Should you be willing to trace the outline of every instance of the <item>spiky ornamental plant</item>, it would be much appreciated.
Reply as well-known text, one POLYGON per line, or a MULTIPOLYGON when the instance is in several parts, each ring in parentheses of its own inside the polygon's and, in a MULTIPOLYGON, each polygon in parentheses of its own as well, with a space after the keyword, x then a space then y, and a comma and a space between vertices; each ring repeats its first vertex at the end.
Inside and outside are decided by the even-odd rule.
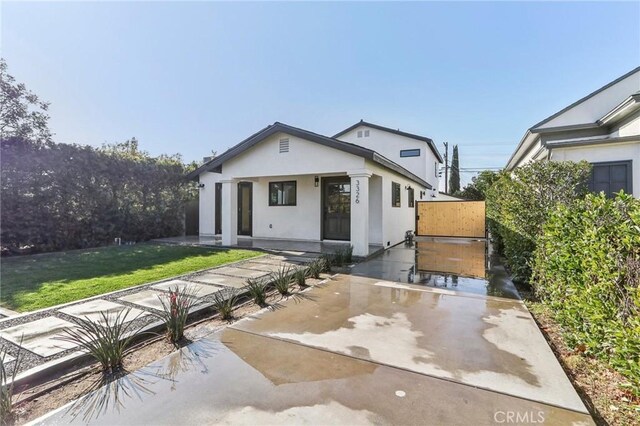
MULTIPOLYGON (((13 424, 14 420, 13 404, 13 400, 15 388, 15 379, 21 365, 23 357, 21 349, 18 352, 14 361, 14 365, 11 374, 7 371, 5 360, 8 354, 6 348, 2 347, 0 350, 0 425, 3 426, 13 424)), ((22 345, 22 338, 20 341, 20 348, 22 345)))
POLYGON ((324 260, 319 258, 318 258, 308 264, 307 268, 308 270, 309 276, 315 279, 319 279, 322 272, 324 272, 324 260))
POLYGON ((349 247, 344 248, 343 255, 345 263, 351 263, 353 260, 353 246, 351 245, 347 246, 349 247))
POLYGON ((169 340, 174 344, 184 337, 184 330, 190 310, 201 300, 197 296, 197 292, 193 287, 187 286, 177 286, 169 291, 169 293, 158 296, 161 302, 163 309, 161 316, 165 324, 169 340))
POLYGON ((229 320, 233 318, 233 313, 237 302, 239 297, 238 293, 236 289, 224 289, 226 290, 221 290, 213 294, 213 307, 218 311, 221 316, 222 320, 229 320))
POLYGON ((279 269, 271 274, 271 281, 275 288, 282 296, 286 296, 290 294, 291 283, 292 281, 292 276, 294 272, 290 265, 282 265, 279 269))
POLYGON ((101 312, 101 321, 95 322, 81 318, 71 318, 77 327, 64 330, 62 335, 56 339, 72 343, 87 351, 94 359, 100 363, 104 371, 112 371, 120 368, 126 351, 135 336, 140 332, 143 325, 134 325, 138 316, 128 319, 131 309, 127 308, 114 315, 110 315, 101 312))
POLYGON ((245 290, 252 298, 256 304, 262 307, 266 305, 266 283, 263 279, 259 278, 248 278, 246 282, 245 290))
POLYGON ((306 278, 309 276, 309 272, 308 268, 304 267, 301 267, 296 270, 293 275, 294 280, 296 283, 300 288, 304 288, 308 286, 306 282, 306 278))

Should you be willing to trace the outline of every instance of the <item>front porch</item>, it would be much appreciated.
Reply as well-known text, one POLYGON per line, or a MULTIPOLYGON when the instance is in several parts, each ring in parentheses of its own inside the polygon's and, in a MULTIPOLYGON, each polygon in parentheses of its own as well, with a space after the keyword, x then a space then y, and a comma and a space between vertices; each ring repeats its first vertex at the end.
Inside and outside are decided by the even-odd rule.
MULTIPOLYGON (((225 247, 255 249, 273 252, 295 255, 302 255, 306 253, 315 254, 330 254, 341 248, 345 247, 350 242, 333 242, 292 240, 261 238, 247 238, 239 237, 236 245, 227 246, 222 244, 222 238, 219 236, 182 236, 178 237, 171 237, 152 240, 155 242, 168 244, 201 246, 212 247, 225 247)), ((368 254, 362 257, 368 257, 381 252, 384 248, 382 245, 370 244, 368 254)))
POLYGON ((354 256, 365 257, 383 248, 382 177, 364 168, 341 173, 303 174, 279 176, 246 176, 229 179, 201 180, 201 200, 208 200, 213 203, 201 202, 200 212, 201 224, 199 237, 186 239, 188 243, 232 247, 257 248, 267 250, 288 250, 319 253, 332 252, 346 244, 352 244, 354 256))

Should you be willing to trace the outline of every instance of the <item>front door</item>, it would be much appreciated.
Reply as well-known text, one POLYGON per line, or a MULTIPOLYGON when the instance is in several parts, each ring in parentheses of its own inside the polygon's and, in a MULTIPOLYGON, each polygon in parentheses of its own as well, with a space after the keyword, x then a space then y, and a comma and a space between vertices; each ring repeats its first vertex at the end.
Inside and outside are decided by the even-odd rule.
POLYGON ((214 229, 215 234, 219 235, 222 233, 221 218, 222 211, 221 207, 222 195, 222 183, 215 183, 215 208, 214 206, 215 212, 215 231, 214 229))
POLYGON ((251 236, 252 234, 252 182, 240 182, 238 185, 238 235, 251 236))
POLYGON ((351 193, 350 178, 346 177, 338 177, 336 178, 323 178, 323 238, 334 240, 350 240, 350 221, 351 193))

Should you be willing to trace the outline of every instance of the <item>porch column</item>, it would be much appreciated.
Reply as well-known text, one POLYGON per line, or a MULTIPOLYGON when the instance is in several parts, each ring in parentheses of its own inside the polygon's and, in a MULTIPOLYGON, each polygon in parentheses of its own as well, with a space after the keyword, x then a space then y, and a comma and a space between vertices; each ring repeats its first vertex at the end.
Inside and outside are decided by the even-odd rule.
POLYGON ((368 255, 369 251, 369 180, 372 174, 369 170, 364 169, 347 173, 351 179, 351 190, 350 241, 353 248, 353 255, 363 257, 368 255))
POLYGON ((237 181, 232 179, 229 180, 221 180, 222 187, 221 198, 221 217, 222 239, 222 244, 226 246, 237 245, 237 213, 238 206, 237 193, 237 181))

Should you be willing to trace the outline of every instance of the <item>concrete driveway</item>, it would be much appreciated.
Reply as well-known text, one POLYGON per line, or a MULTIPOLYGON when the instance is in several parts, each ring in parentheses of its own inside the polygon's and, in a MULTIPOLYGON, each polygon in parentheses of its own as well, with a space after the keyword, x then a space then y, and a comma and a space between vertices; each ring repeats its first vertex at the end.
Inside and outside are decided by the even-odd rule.
MULTIPOLYGON (((284 308, 263 311, 139 371, 39 421, 44 424, 81 423, 112 424, 422 424, 594 424, 523 303, 512 297, 498 297, 484 294, 475 287, 469 291, 431 286, 418 280, 410 283, 350 275, 338 275, 329 283, 283 303, 284 308), (118 410, 104 401, 119 401, 118 410)), ((371 264, 386 260, 374 259, 371 264)))

